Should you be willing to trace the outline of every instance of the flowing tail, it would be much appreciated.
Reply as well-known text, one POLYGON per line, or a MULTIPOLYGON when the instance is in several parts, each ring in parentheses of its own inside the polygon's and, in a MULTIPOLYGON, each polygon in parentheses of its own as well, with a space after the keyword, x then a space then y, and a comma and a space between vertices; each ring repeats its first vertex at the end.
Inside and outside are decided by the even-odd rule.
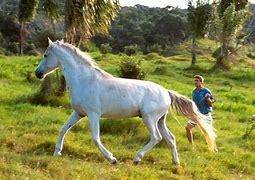
POLYGON ((193 101, 189 99, 182 95, 181 95, 174 91, 170 90, 168 90, 169 95, 171 100, 171 107, 176 110, 179 114, 183 115, 197 123, 197 124, 203 135, 204 135, 210 151, 217 152, 217 147, 215 141, 216 135, 213 130, 213 129, 207 126, 201 119, 206 119, 207 117, 200 113, 197 107, 193 101))

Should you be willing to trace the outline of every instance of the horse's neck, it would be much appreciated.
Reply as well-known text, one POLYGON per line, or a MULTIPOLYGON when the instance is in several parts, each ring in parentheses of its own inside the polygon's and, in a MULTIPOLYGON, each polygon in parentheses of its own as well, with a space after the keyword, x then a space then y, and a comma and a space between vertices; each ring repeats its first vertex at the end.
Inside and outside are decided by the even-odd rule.
POLYGON ((73 59, 76 57, 71 56, 67 56, 63 58, 60 64, 60 67, 62 71, 66 81, 69 88, 72 88, 77 86, 77 84, 82 83, 80 82, 81 80, 84 85, 87 81, 88 83, 92 77, 93 76, 91 67, 84 65, 83 62, 79 62, 79 59, 73 59))

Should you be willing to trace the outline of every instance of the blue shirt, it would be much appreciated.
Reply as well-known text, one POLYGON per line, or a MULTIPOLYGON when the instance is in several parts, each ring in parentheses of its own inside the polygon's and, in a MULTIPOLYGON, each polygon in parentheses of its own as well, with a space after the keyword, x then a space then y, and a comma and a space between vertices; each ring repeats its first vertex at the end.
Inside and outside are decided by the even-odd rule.
POLYGON ((213 102, 214 100, 214 98, 210 90, 206 88, 203 87, 202 89, 198 90, 194 89, 192 92, 192 98, 195 103, 197 106, 200 112, 204 114, 208 113, 212 111, 212 107, 208 106, 205 101, 205 98, 204 98, 207 93, 208 93, 210 94, 210 98, 213 102))

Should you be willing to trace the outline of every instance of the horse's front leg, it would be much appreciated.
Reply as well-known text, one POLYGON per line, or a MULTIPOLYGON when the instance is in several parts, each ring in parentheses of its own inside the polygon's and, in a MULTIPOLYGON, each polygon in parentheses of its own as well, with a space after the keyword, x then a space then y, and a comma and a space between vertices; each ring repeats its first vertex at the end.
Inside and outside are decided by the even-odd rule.
POLYGON ((112 153, 105 148, 102 144, 100 140, 100 123, 99 125, 100 116, 96 113, 90 113, 88 116, 89 121, 92 133, 92 136, 93 142, 103 154, 110 162, 112 164, 116 164, 117 162, 116 158, 114 157, 113 157, 112 153))
POLYGON ((63 146, 63 142, 65 134, 69 131, 68 130, 76 124, 76 122, 82 118, 83 117, 78 114, 78 113, 74 111, 70 116, 68 120, 65 123, 61 129, 60 132, 58 139, 58 140, 55 147, 54 156, 58 156, 62 154, 61 153, 63 146))

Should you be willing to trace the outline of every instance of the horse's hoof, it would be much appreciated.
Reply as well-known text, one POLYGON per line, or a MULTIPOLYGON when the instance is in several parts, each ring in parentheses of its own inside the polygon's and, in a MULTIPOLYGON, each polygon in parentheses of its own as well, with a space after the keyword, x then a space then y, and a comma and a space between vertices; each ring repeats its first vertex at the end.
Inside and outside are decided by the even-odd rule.
POLYGON ((140 162, 141 161, 135 160, 133 162, 134 165, 138 165, 140 162))
POLYGON ((61 152, 54 152, 53 156, 61 156, 62 155, 61 152))
POLYGON ((113 165, 116 165, 117 163, 117 159, 115 158, 113 159, 112 159, 110 163, 113 165))
POLYGON ((172 164, 176 166, 180 166, 180 162, 172 162, 172 164))

